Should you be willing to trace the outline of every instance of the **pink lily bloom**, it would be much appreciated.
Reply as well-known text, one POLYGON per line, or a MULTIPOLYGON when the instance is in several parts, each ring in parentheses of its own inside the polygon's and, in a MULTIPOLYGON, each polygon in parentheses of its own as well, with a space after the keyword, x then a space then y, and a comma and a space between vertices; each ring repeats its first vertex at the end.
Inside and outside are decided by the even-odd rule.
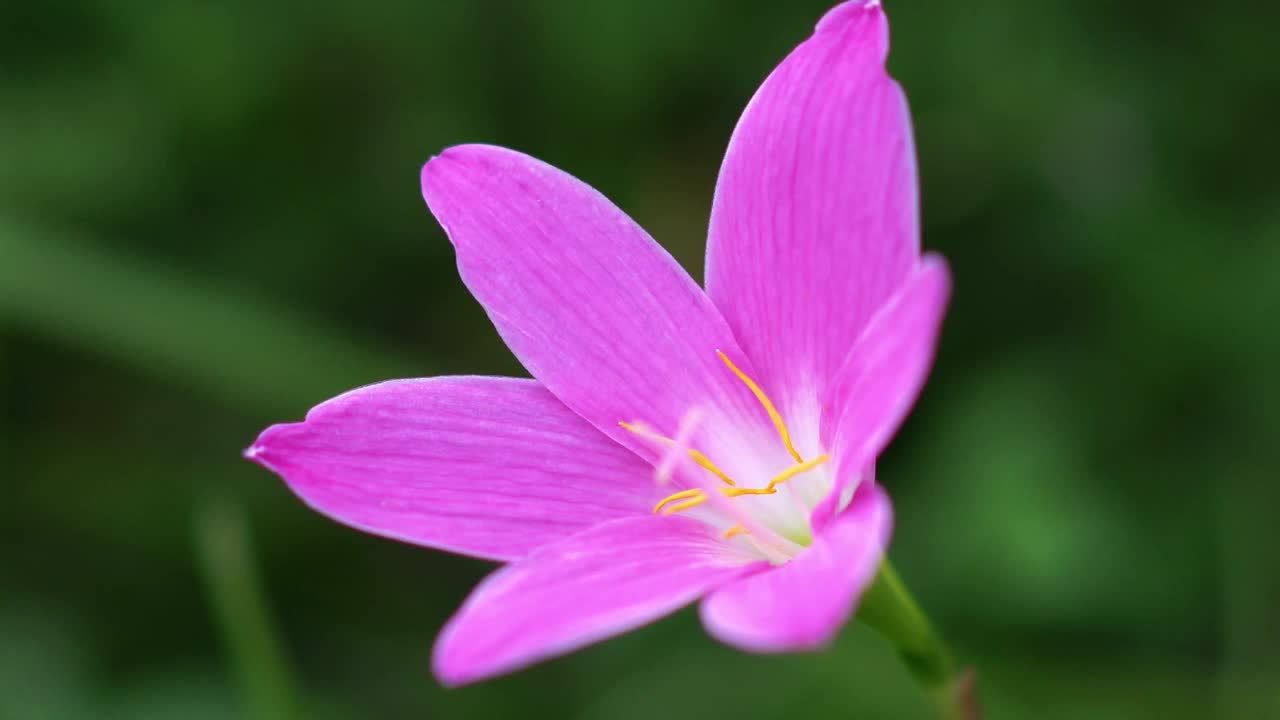
POLYGON ((731 138, 715 191, 709 230, 705 291, 637 224, 595 190, 562 171, 515 151, 484 145, 454 146, 428 162, 420 175, 426 202, 456 249, 460 275, 533 379, 464 376, 396 380, 354 390, 314 407, 303 422, 268 427, 245 455, 278 474, 307 505, 343 524, 389 538, 508 564, 482 582, 445 627, 434 649, 434 671, 444 684, 458 685, 517 669, 646 624, 697 600, 707 632, 732 646, 763 653, 821 648, 845 625, 882 561, 893 521, 889 498, 873 477, 874 461, 907 415, 928 373, 949 293, 949 271, 940 257, 920 254, 916 168, 908 107, 902 91, 884 70, 889 30, 878 1, 854 0, 833 8, 757 90, 731 138))

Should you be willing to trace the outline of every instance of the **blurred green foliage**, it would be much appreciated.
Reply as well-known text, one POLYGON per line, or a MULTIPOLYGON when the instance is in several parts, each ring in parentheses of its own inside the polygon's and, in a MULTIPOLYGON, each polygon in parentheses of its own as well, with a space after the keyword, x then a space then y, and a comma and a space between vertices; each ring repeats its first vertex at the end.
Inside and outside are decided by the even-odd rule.
MULTIPOLYGON (((539 715, 580 718, 924 717, 927 710, 888 648, 869 631, 851 627, 828 654, 781 658, 738 655, 705 638, 691 612, 518 676, 444 692, 427 674, 430 640, 485 565, 351 533, 309 512, 276 479, 237 456, 259 429, 350 387, 402 374, 521 373, 455 275, 450 248, 418 197, 417 169, 434 151, 461 141, 511 145, 567 169, 613 197, 697 274, 717 164, 737 114, 767 70, 809 32, 826 3, 709 0, 320 3, 20 1, 0 5, 0 669, 0 718, 232 718, 293 716, 459 718, 539 715)), ((957 289, 933 381, 878 473, 898 501, 895 563, 964 659, 976 665, 993 718, 1280 718, 1280 564, 1276 563, 1280 410, 1280 177, 1274 134, 1280 95, 1273 36, 1280 9, 1157 2, 895 0, 892 66, 916 113, 926 244, 952 259, 957 289)))

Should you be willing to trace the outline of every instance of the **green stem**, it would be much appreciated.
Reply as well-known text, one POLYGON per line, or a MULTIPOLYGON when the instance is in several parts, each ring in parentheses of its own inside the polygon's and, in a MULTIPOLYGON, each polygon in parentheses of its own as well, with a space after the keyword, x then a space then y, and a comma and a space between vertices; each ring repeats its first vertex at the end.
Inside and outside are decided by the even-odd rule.
POLYGON ((972 672, 958 673, 949 653, 927 618, 907 589, 887 559, 882 565, 874 583, 863 596, 858 614, 860 620, 880 633, 893 644, 912 676, 929 696, 940 718, 944 720, 979 720, 981 716, 977 701, 972 672))

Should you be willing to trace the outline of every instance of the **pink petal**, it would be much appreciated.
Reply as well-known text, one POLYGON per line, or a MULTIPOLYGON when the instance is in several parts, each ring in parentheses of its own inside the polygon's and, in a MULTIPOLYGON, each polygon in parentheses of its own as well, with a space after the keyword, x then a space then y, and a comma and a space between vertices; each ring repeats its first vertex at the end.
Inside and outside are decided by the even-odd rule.
POLYGON ((822 429, 824 442, 836 460, 836 486, 825 502, 814 511, 814 520, 820 523, 839 509, 843 497, 847 497, 859 472, 873 463, 904 421, 924 384, 931 366, 950 291, 950 277, 945 261, 937 255, 926 255, 901 293, 878 314, 851 352, 833 382, 828 406, 823 410, 822 429))
POLYGON ((387 382, 350 391, 312 409, 303 423, 278 424, 265 430, 245 455, 280 475, 299 497, 317 511, 347 525, 382 536, 459 553, 500 560, 516 559, 534 548, 609 519, 650 513, 657 494, 647 463, 599 433, 533 380, 477 377, 442 377, 387 382))
POLYGON ((891 532, 892 514, 889 499, 876 484, 863 485, 847 510, 820 530, 811 546, 786 564, 750 575, 719 588, 707 596, 701 604, 701 618, 709 633, 729 645, 753 652, 779 652, 818 649, 829 643, 851 616, 859 596, 875 577, 891 532))
POLYGON ((722 350, 749 375, 754 372, 718 311, 689 275, 631 219, 592 188, 563 172, 514 150, 469 144, 449 149, 426 164, 421 175, 425 200, 456 248, 461 278, 485 308, 504 340, 529 371, 563 402, 607 434, 654 460, 655 447, 617 426, 620 421, 642 422, 670 438, 687 412, 698 407, 706 409, 705 422, 690 444, 705 451, 709 435, 747 430, 747 442, 735 434, 720 441, 750 444, 777 443, 771 424, 756 400, 715 353, 722 350))
POLYGON ((719 539, 717 531, 689 517, 649 516, 612 521, 543 548, 489 576, 472 594, 442 632, 434 650, 434 673, 447 685, 462 684, 509 672, 647 624, 697 599, 705 592, 749 570, 754 559, 719 539))
POLYGON ((888 46, 888 25, 878 2, 852 1, 837 6, 822 19, 813 36, 796 48, 770 75, 748 105, 732 137, 720 172, 711 217, 706 276, 707 290, 762 375, 761 381, 787 416, 803 415, 807 398, 824 397, 826 386, 874 313, 902 286, 919 253, 917 181, 910 117, 904 94, 883 68, 888 46))

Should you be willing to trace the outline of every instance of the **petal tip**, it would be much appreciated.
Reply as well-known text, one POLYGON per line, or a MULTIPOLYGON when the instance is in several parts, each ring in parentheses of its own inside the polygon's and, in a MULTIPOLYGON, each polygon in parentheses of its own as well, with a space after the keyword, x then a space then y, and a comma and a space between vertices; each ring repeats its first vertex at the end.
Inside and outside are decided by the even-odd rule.
POLYGON ((302 423, 283 423, 273 425, 262 431, 254 442, 240 453, 243 458, 279 475, 281 473, 276 463, 279 455, 273 451, 279 448, 278 444, 271 442, 281 433, 286 432, 289 427, 300 425, 302 423))
POLYGON ((445 659, 441 646, 444 640, 442 636, 441 643, 437 645, 436 651, 433 655, 431 663, 431 673, 442 686, 448 689, 455 689, 473 682, 476 678, 471 674, 459 667, 454 667, 454 663, 445 659))
POLYGON ((948 277, 950 276, 950 272, 949 263, 944 256, 937 252, 930 251, 924 253, 921 257, 919 262, 921 269, 926 269, 932 272, 939 272, 948 277))
POLYGON ((443 149, 438 154, 431 156, 421 169, 420 177, 424 193, 428 191, 429 186, 437 185, 442 173, 450 168, 464 165, 477 148, 483 148, 487 146, 473 144, 452 145, 443 149))
POLYGON ((935 252, 927 252, 920 259, 917 273, 923 275, 924 280, 933 284, 936 289, 936 293, 944 305, 949 301, 953 287, 952 275, 949 264, 943 255, 935 252))
POLYGON ((437 186, 441 172, 452 158, 451 152, 456 146, 445 149, 429 158, 427 162, 422 166, 420 173, 421 189, 425 199, 430 202, 432 189, 437 186))
POLYGON ((448 226, 444 221, 444 216, 454 215, 468 195, 481 191, 474 186, 490 183, 496 178, 507 174, 523 163, 531 163, 531 159, 518 152, 499 146, 473 143, 449 146, 430 158, 422 167, 420 177, 422 195, 428 206, 448 232, 448 226))
POLYGON ((420 187, 425 199, 427 192, 431 167, 439 158, 439 155, 434 155, 420 168, 420 187))
POLYGON ((874 49, 874 56, 883 64, 889 50, 889 35, 887 19, 879 0, 848 0, 828 10, 815 27, 814 36, 839 35, 833 40, 837 45, 847 48, 855 48, 869 46, 874 49))
POLYGON ((483 163, 487 158, 522 156, 520 153, 500 146, 481 143, 465 143, 446 147, 437 154, 431 157, 423 166, 422 173, 424 180, 435 170, 440 170, 449 167, 462 167, 477 163, 483 163))
MULTIPOLYGON (((492 653, 476 652, 478 640, 474 628, 463 622, 468 605, 473 601, 469 598, 463 606, 445 625, 436 639, 431 655, 431 673, 444 688, 453 689, 499 676, 518 668, 508 666, 496 661, 492 653)), ((473 598, 502 569, 480 584, 473 592, 473 598)))
POLYGON ((879 16, 884 14, 880 0, 848 0, 833 7, 824 14, 815 27, 815 32, 824 32, 838 29, 843 25, 867 14, 879 16))
POLYGON ((267 456, 268 448, 262 443, 261 439, 249 447, 242 451, 241 455, 244 459, 256 464, 272 472, 278 472, 267 456))

